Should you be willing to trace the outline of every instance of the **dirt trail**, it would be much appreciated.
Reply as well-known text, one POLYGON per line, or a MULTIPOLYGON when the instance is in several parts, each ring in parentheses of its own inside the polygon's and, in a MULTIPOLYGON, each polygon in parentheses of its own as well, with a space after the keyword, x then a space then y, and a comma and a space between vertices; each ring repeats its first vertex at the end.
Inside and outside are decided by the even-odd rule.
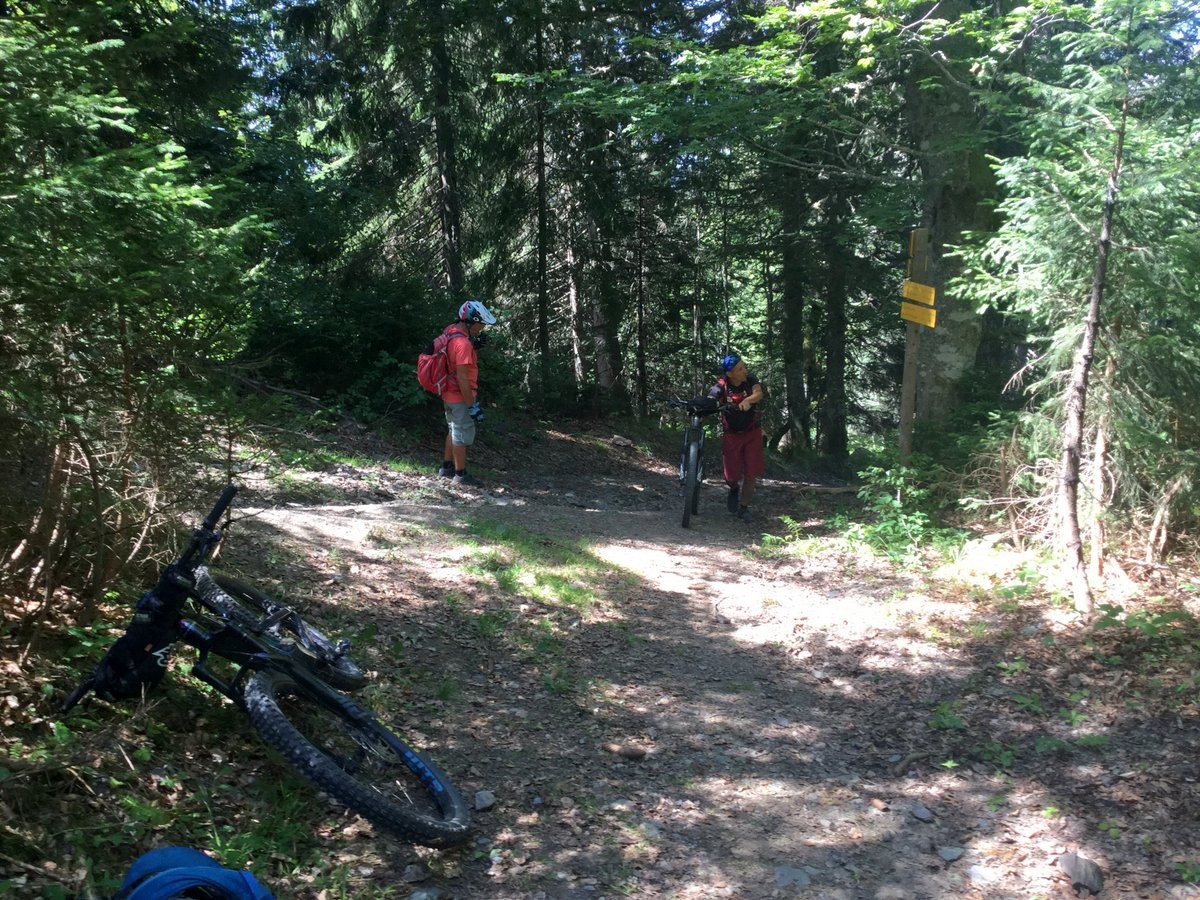
MULTIPOLYGON (((774 515, 806 505, 804 485, 769 481, 761 492, 757 528, 731 519, 712 488, 694 529, 679 528, 672 473, 577 446, 575 458, 551 455, 560 469, 508 471, 493 459, 492 477, 511 475, 503 488, 475 494, 454 493, 432 476, 390 475, 371 489, 389 501, 269 508, 243 523, 232 560, 294 589, 318 569, 326 580, 305 587, 317 610, 344 624, 373 622, 366 662, 378 673, 378 705, 404 707, 402 728, 430 749, 468 796, 490 791, 496 803, 476 814, 475 842, 464 851, 428 855, 380 841, 364 844, 373 883, 408 880, 415 897, 803 897, 839 900, 958 897, 1020 898, 1072 896, 1055 863, 1065 850, 1078 849, 1110 870, 1106 896, 1196 896, 1188 887, 1164 884, 1160 869, 1123 860, 1118 873, 1078 818, 1045 814, 1063 800, 1035 778, 1006 774, 994 765, 953 761, 927 723, 932 707, 979 695, 981 673, 997 665, 984 648, 929 640, 930 623, 974 616, 969 604, 922 593, 918 577, 842 549, 774 558, 748 553, 774 515), (561 542, 586 541, 587 553, 617 569, 598 606, 578 614, 509 596, 470 567, 482 551, 445 530, 481 518, 561 542), (560 653, 515 652, 503 635, 541 621, 560 653), (508 607, 516 610, 497 636, 481 624, 508 607), (429 685, 461 685, 432 699, 429 685)), ((1091 788, 1087 771, 1072 774, 1081 791, 1091 788)), ((1054 623, 1010 622, 1033 633, 1054 623)))

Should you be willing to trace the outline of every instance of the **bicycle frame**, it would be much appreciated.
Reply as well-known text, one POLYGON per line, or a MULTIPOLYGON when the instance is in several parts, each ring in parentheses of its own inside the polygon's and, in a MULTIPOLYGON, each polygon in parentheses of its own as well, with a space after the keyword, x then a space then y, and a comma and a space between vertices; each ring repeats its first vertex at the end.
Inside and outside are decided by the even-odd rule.
MULTIPOLYGON (((166 665, 165 647, 180 642, 199 651, 189 673, 241 708, 266 742, 280 752, 298 772, 333 797, 373 821, 417 843, 441 847, 463 842, 469 832, 470 813, 460 794, 436 764, 383 723, 373 711, 342 692, 361 688, 367 680, 357 665, 344 656, 348 641, 333 643, 291 609, 238 579, 209 574, 204 565, 223 535, 216 524, 237 491, 231 484, 198 529, 183 554, 163 571, 151 592, 140 599, 134 625, 153 635, 141 659, 148 660, 151 646, 159 666, 166 665), (209 658, 215 655, 232 665, 213 671, 209 658)), ((103 663, 75 688, 62 707, 65 714, 95 687, 100 673, 114 671, 103 663)), ((123 688, 115 697, 130 697, 123 688)))
MULTIPOLYGON (((206 562, 223 535, 216 525, 238 491, 230 484, 200 526, 194 530, 190 544, 181 556, 164 570, 151 592, 175 618, 172 643, 181 642, 196 648, 200 655, 190 670, 192 674, 245 710, 244 689, 249 675, 270 667, 285 672, 302 684, 315 696, 340 706, 349 701, 277 647, 273 641, 260 639, 256 636, 293 613, 292 609, 284 606, 249 629, 230 618, 228 614, 205 599, 196 588, 195 571, 206 562), (208 667, 208 654, 214 654, 238 666, 238 673, 229 682, 221 678, 208 667), (184 609, 189 600, 195 601, 203 610, 213 616, 212 620, 201 622, 183 617, 184 609)), ((86 695, 92 683, 89 679, 79 685, 64 704, 64 711, 71 709, 86 695)), ((351 705, 346 710, 359 708, 351 705)))
POLYGON ((294 675, 300 675, 297 666, 266 642, 257 639, 229 620, 218 610, 211 609, 190 585, 184 588, 188 595, 218 617, 213 631, 194 620, 181 618, 176 627, 177 640, 199 650, 198 658, 191 668, 191 674, 208 684, 240 706, 245 706, 242 696, 245 683, 250 673, 270 667, 282 668, 294 675), (224 681, 207 666, 210 652, 240 667, 232 681, 224 681))

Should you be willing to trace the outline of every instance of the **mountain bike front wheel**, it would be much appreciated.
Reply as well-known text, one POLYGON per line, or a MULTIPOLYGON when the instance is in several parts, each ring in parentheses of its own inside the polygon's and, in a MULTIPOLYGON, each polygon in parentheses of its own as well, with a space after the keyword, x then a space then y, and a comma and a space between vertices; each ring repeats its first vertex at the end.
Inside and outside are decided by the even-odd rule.
MULTIPOLYGON (((368 683, 368 678, 357 663, 343 654, 328 637, 293 611, 287 611, 280 620, 265 631, 283 651, 317 676, 339 690, 348 691, 358 690, 368 683)), ((196 589, 205 599, 241 625, 254 631, 262 621, 287 609, 285 605, 273 599, 248 583, 220 573, 212 573, 203 566, 196 569, 196 589)))
POLYGON ((698 442, 693 441, 688 444, 685 466, 685 474, 683 488, 684 507, 681 525, 685 528, 689 527, 692 514, 696 511, 698 504, 699 478, 699 446, 698 442))
POLYGON ((416 843, 434 847, 453 846, 467 840, 470 814, 466 805, 440 768, 385 727, 374 715, 345 696, 313 690, 283 671, 263 670, 249 679, 244 696, 248 715, 260 734, 306 777, 370 821, 416 843))

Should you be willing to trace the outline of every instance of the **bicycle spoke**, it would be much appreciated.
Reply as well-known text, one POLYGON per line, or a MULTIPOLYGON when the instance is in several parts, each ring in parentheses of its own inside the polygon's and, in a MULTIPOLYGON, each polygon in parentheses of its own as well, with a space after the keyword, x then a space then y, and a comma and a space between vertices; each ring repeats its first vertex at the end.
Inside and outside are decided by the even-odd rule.
POLYGON ((412 808, 417 814, 435 817, 440 815, 438 806, 425 789, 417 775, 410 770, 396 750, 377 735, 346 719, 336 711, 316 702, 300 689, 281 691, 277 697, 281 711, 303 737, 330 760, 339 769, 386 800, 412 808))

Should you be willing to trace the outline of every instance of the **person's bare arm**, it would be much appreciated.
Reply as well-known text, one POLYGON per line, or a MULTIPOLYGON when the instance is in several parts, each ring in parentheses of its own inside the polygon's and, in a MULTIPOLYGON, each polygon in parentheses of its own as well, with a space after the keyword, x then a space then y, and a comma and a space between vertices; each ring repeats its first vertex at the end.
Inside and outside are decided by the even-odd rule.
POLYGON ((761 384, 755 384, 750 395, 739 404, 739 408, 743 411, 748 411, 751 406, 761 401, 764 395, 761 384))

